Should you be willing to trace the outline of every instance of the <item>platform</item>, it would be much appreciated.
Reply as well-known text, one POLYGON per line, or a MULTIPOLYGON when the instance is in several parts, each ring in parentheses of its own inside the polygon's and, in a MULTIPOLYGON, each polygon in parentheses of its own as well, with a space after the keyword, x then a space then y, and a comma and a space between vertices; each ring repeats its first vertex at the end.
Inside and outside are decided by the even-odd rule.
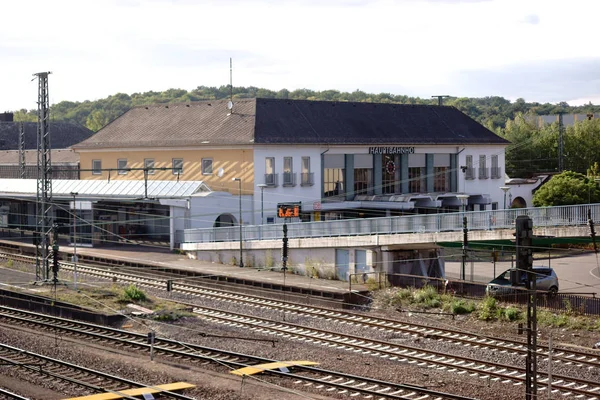
MULTIPOLYGON (((236 285, 236 291, 260 296, 268 292, 278 293, 282 296, 267 296, 271 297, 284 297, 291 301, 337 307, 364 304, 368 290, 365 284, 350 283, 345 281, 322 279, 275 270, 257 267, 248 268, 191 259, 184 255, 154 247, 123 245, 121 246, 95 248, 77 247, 78 261, 83 264, 90 263, 112 266, 126 266, 134 268, 149 268, 161 270, 179 275, 183 278, 198 277, 198 283, 215 287, 224 288, 224 283, 236 285), (310 301, 306 301, 307 296, 311 297, 310 301), (319 297, 323 301, 316 301, 319 297)), ((0 240, 2 247, 9 246, 21 254, 34 254, 35 246, 22 240, 0 240)), ((70 260, 74 250, 72 246, 60 245, 61 260, 70 260)))

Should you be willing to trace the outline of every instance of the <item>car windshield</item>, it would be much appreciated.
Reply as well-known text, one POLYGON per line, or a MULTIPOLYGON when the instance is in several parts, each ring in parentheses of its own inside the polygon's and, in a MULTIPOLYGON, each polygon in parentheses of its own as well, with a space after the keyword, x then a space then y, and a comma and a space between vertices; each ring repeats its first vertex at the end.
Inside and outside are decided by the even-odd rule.
MULTIPOLYGON (((534 267, 533 271, 536 275, 538 280, 551 275, 551 269, 546 267, 534 267)), ((505 271, 496 278, 498 280, 510 281, 510 273, 511 269, 505 271)), ((525 278, 525 274, 523 274, 522 279, 524 280, 525 278)))

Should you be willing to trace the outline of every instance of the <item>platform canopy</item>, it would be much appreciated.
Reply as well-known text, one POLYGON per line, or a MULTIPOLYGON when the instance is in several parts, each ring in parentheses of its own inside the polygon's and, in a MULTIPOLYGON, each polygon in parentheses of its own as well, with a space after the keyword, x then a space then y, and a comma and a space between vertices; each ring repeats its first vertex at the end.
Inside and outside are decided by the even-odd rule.
MULTIPOLYGON (((212 192, 210 188, 202 181, 178 181, 138 180, 114 180, 110 181, 102 180, 52 180, 52 197, 71 197, 73 193, 77 193, 78 197, 107 199, 111 198, 120 199, 138 199, 147 197, 153 199, 190 197, 196 194, 212 192)), ((0 195, 7 196, 27 197, 36 196, 37 192, 37 179, 0 179, 0 195)))

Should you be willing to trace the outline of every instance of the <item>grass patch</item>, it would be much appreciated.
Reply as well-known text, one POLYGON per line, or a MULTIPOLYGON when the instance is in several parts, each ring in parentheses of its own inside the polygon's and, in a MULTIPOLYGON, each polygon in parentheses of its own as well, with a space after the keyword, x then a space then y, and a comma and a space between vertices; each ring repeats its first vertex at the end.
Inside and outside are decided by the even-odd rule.
POLYGON ((461 300, 455 300, 450 303, 450 307, 449 311, 457 315, 466 314, 470 314, 475 311, 476 307, 474 302, 468 302, 464 300, 460 299, 461 300))
POLYGON ((121 295, 121 300, 124 302, 135 302, 133 303, 146 302, 147 298, 146 294, 134 284, 130 284, 129 286, 124 289, 121 295))

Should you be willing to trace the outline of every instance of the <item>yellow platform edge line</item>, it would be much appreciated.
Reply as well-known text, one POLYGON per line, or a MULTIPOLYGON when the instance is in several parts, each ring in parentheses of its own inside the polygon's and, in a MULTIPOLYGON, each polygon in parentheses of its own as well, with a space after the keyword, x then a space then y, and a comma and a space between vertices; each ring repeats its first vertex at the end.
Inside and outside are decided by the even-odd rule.
POLYGON ((68 398, 63 400, 112 400, 121 399, 125 396, 138 396, 146 393, 150 394, 154 394, 166 391, 182 390, 196 387, 197 386, 186 382, 178 382, 174 383, 158 385, 151 387, 138 388, 123 390, 116 393, 103 393, 73 398, 68 398))
POLYGON ((238 376, 251 375, 263 372, 267 370, 272 370, 283 367, 290 367, 300 365, 317 365, 320 363, 309 361, 284 361, 280 362, 277 362, 261 364, 245 367, 236 370, 230 371, 230 373, 238 376))

